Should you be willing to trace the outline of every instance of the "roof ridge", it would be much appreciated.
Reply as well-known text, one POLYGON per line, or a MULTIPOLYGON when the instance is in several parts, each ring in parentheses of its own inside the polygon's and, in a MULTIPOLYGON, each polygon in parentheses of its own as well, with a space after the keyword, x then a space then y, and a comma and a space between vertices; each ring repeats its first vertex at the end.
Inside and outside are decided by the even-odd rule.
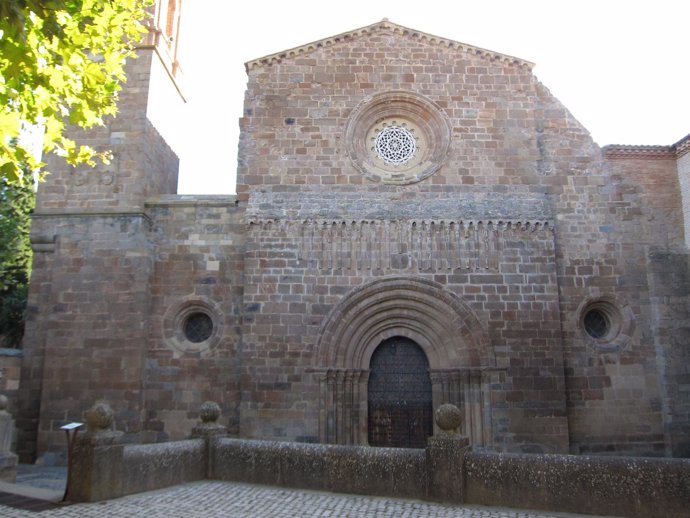
POLYGON ((346 41, 381 30, 387 30, 434 44, 482 56, 508 64, 512 64, 533 70, 534 63, 512 56, 474 46, 446 38, 433 35, 397 24, 385 18, 379 22, 289 49, 245 62, 245 68, 247 72, 258 67, 278 63, 285 59, 308 54, 320 48, 328 47, 342 41, 346 41))

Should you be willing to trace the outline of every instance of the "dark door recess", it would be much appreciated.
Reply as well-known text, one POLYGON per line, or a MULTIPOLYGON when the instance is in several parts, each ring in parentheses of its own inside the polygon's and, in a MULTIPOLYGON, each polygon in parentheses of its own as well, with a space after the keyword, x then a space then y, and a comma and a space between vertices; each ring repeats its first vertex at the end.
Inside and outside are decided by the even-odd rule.
POLYGON ((427 438, 432 435, 432 390, 428 367, 428 361, 424 352, 413 340, 401 337, 395 337, 386 340, 379 345, 372 356, 370 364, 370 375, 368 385, 368 439, 371 446, 422 448, 426 446, 427 438))

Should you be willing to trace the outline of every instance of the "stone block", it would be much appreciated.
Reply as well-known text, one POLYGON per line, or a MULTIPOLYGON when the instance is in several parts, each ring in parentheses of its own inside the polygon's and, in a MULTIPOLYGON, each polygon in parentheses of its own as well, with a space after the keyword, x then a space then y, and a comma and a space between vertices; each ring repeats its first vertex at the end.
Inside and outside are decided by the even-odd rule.
POLYGON ((15 483, 16 481, 18 459, 17 455, 11 452, 0 452, 0 481, 4 482, 15 483))
POLYGON ((429 499, 442 501, 464 503, 464 456, 469 448, 469 438, 459 435, 442 435, 429 438, 426 450, 427 485, 427 494, 429 499))

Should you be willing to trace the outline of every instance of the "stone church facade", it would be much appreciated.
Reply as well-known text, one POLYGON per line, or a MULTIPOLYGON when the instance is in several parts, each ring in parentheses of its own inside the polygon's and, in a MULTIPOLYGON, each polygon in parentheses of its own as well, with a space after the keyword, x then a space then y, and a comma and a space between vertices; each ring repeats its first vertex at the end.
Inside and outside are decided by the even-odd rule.
POLYGON ((176 195, 177 159, 146 114, 154 87, 176 87, 174 49, 166 31, 152 34, 130 66, 118 119, 86 135, 92 144, 114 150, 113 163, 87 171, 52 162, 50 175, 40 187, 32 234, 35 254, 19 401, 20 454, 48 456, 65 448, 60 425, 80 418, 94 400, 106 399, 116 411, 116 424, 131 440, 160 441, 186 437, 204 400, 218 401, 231 433, 241 437, 346 444, 418 447, 432 431, 431 413, 440 403, 454 402, 464 413, 463 429, 475 446, 503 451, 684 456, 690 455, 689 284, 685 221, 690 213, 690 138, 669 146, 597 146, 587 132, 533 75, 530 62, 405 28, 386 21, 247 63, 248 83, 241 126, 236 196, 176 195))

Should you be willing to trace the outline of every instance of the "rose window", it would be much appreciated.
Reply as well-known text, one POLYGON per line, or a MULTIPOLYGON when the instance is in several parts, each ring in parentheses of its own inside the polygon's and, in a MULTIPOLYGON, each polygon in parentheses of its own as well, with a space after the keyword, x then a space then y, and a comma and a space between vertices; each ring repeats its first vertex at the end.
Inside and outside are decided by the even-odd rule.
POLYGON ((345 131, 344 140, 347 154, 353 166, 371 181, 397 185, 406 185, 421 181, 433 174, 447 162, 451 139, 451 128, 447 116, 430 100, 413 92, 401 91, 390 91, 377 94, 363 99, 350 115, 345 131))
POLYGON ((392 125, 385 126, 382 130, 378 131, 374 139, 374 149, 377 156, 387 164, 394 165, 400 165, 409 162, 415 154, 417 146, 415 138, 411 130, 407 129, 404 125, 397 125, 394 121, 392 125))

